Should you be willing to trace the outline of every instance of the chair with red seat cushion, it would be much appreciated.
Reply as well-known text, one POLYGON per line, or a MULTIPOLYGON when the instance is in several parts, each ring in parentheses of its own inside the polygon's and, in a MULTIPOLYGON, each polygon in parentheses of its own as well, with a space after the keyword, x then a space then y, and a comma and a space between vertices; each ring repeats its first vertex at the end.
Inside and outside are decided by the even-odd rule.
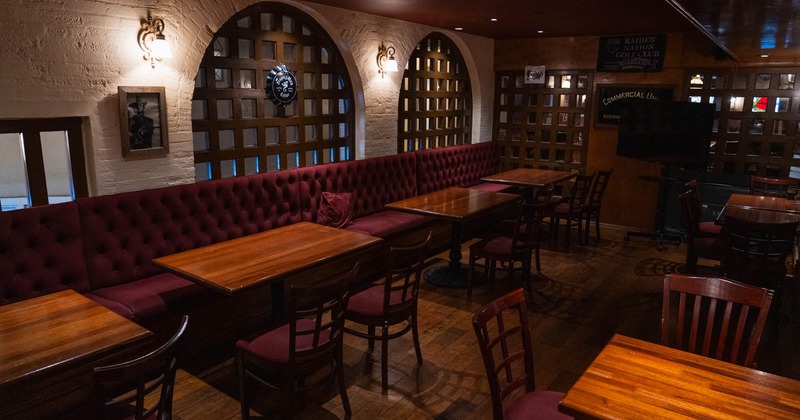
POLYGON ((154 351, 133 360, 113 365, 94 368, 94 390, 99 418, 106 419, 150 419, 167 420, 172 418, 172 401, 178 358, 181 352, 184 334, 188 324, 188 316, 184 315, 177 331, 167 342, 154 351))
POLYGON ((420 348, 417 318, 417 301, 424 260, 433 234, 429 232, 427 238, 421 242, 407 247, 390 247, 386 276, 380 284, 376 284, 352 296, 346 312, 346 321, 367 326, 367 333, 347 327, 345 331, 356 336, 368 339, 368 346, 372 351, 376 339, 381 340, 381 372, 382 390, 388 390, 388 343, 390 339, 398 338, 411 330, 418 364, 423 362, 420 348), (399 324, 404 324, 402 329, 390 333, 389 328, 399 324), (380 333, 376 335, 376 329, 380 329, 380 333))
POLYGON ((578 236, 579 242, 582 246, 584 242, 583 227, 583 216, 586 210, 588 195, 594 181, 595 175, 578 175, 572 184, 569 195, 561 200, 553 209, 549 215, 550 219, 550 226, 551 238, 554 242, 557 238, 558 229, 561 225, 559 221, 564 220, 567 231, 566 240, 566 249, 569 253, 570 243, 570 228, 575 225, 578 229, 578 236))
MULTIPOLYGON (((722 226, 717 224, 713 221, 702 221, 702 219, 699 223, 699 231, 701 235, 717 236, 720 234, 722 226)), ((702 210, 702 202, 701 197, 699 191, 699 185, 696 179, 693 179, 686 182, 685 186, 695 192, 695 196, 697 201, 695 205, 702 210)))
POLYGON ((514 227, 510 231, 500 235, 483 239, 470 246, 469 269, 467 285, 467 297, 471 296, 475 275, 476 262, 483 258, 485 274, 490 282, 494 280, 498 262, 503 263, 510 276, 515 270, 520 269, 526 289, 531 292, 531 280, 532 254, 535 249, 537 271, 540 271, 539 258, 539 246, 540 232, 544 212, 549 208, 549 204, 545 202, 538 204, 522 204, 514 227), (516 266, 518 262, 522 263, 520 267, 516 266))
POLYGON ((350 289, 358 270, 358 262, 348 273, 313 284, 291 284, 287 316, 289 322, 264 333, 249 341, 241 340, 236 343, 236 362, 239 375, 239 388, 242 419, 249 419, 250 403, 246 385, 248 377, 265 385, 284 388, 291 394, 290 408, 293 416, 296 408, 295 400, 298 392, 325 383, 331 376, 336 376, 346 418, 352 416, 345 385, 342 358, 342 338, 344 315, 350 295, 350 289), (305 379, 327 367, 331 368, 328 374, 307 385, 305 379), (280 383, 274 378, 267 379, 265 373, 285 379, 280 383))
MULTIPOLYGON (((513 231, 517 226, 517 219, 504 219, 489 228, 483 236, 485 238, 491 238, 501 236, 511 236, 513 231)), ((536 189, 530 198, 531 204, 549 205, 543 212, 547 214, 551 206, 555 206, 557 202, 551 201, 553 194, 553 185, 550 184, 545 187, 536 189)), ((540 254, 540 246, 541 238, 545 232, 541 231, 543 226, 540 222, 539 227, 540 231, 535 238, 535 261, 537 273, 541 273, 540 254)), ((524 229, 524 225, 521 227, 524 229)), ((526 232, 520 232, 523 234, 526 232)))
POLYGON ((694 190, 690 189, 679 195, 681 210, 681 219, 685 232, 687 245, 686 268, 688 273, 693 273, 696 268, 698 258, 703 258, 717 260, 721 260, 724 252, 724 245, 719 237, 706 235, 701 234, 699 227, 701 212, 694 190))
POLYGON ((551 391, 535 391, 533 352, 524 289, 518 289, 493 301, 479 310, 474 316, 472 322, 487 374, 492 402, 492 411, 494 420, 527 419, 571 419, 566 415, 558 412, 558 403, 564 397, 563 393, 551 391), (518 395, 519 388, 524 388, 524 394, 507 402, 509 395, 518 395))
POLYGON ((661 344, 667 346, 747 367, 753 367, 756 353, 774 295, 774 291, 722 278, 691 276, 675 274, 665 276, 664 282, 661 329, 661 344))

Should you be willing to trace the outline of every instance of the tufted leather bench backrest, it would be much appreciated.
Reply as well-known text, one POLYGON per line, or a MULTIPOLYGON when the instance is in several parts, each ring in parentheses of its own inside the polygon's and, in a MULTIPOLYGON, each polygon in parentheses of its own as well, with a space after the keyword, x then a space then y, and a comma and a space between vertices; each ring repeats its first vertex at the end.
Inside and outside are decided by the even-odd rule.
POLYGON ((241 177, 81 199, 77 200, 82 224, 83 240, 91 289, 114 286, 154 275, 159 271, 149 263, 154 258, 250 234, 300 221, 297 171, 281 171, 246 177, 241 177))
POLYGON ((361 217, 382 211, 385 204, 414 196, 416 195, 416 166, 414 153, 399 154, 362 160, 341 162, 298 169, 303 220, 315 221, 322 192, 354 192, 354 218, 361 217))
POLYGON ((417 158, 418 194, 423 194, 454 186, 463 187, 469 187, 480 183, 481 178, 498 172, 499 166, 499 157, 497 147, 493 141, 473 144, 423 150, 415 152, 417 158))
POLYGON ((79 292, 89 292, 89 284, 83 249, 81 242, 81 231, 77 205, 73 202, 0 213, 0 306, 67 289, 73 289, 79 292))

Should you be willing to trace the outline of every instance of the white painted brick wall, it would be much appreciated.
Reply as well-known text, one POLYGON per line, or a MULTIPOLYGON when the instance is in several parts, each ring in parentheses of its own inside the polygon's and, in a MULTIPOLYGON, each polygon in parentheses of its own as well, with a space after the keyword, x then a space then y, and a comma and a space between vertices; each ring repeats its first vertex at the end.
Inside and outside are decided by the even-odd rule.
MULTIPOLYGON (((5 48, 0 49, 0 90, 5 95, 0 104, 0 118, 40 118, 70 116, 87 116, 90 122, 85 131, 85 146, 91 194, 96 195, 193 182, 194 176, 190 114, 195 75, 203 54, 213 35, 233 14, 256 2, 241 0, 92 1, 84 0, 0 0, 0 20, 5 48), (117 86, 165 86, 167 99, 170 153, 165 156, 123 160, 121 150, 117 86), (166 24, 165 34, 172 47, 174 58, 157 63, 155 70, 144 60, 136 42, 141 19, 146 17, 148 8, 154 17, 163 18, 166 24)), ((397 131, 397 101, 402 73, 389 74, 381 80, 374 60, 381 41, 395 46, 398 62, 404 63, 417 43, 432 31, 444 32, 460 48, 468 67, 473 89, 473 142, 491 138, 494 42, 489 39, 309 3, 285 1, 309 13, 329 32, 345 55, 356 95, 357 126, 355 131, 358 158, 395 154, 397 131)))

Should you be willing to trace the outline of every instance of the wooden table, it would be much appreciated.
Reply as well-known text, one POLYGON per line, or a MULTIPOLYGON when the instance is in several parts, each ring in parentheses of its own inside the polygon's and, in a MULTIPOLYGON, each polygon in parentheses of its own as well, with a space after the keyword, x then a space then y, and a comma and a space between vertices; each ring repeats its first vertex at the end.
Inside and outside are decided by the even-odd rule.
POLYGON ((780 223, 800 221, 800 201, 790 200, 778 197, 761 196, 741 194, 733 194, 728 200, 716 220, 716 224, 724 224, 724 219, 728 215, 745 220, 766 223, 780 223))
POLYGON ((800 419, 800 381, 794 380, 620 335, 615 335, 560 402, 559 410, 577 418, 618 419, 646 418, 651 419, 659 418, 770 419, 800 419))
POLYGON ((430 283, 446 287, 466 287, 466 278, 461 262, 461 231, 462 223, 467 219, 478 216, 488 211, 519 202, 520 196, 513 194, 490 192, 458 187, 452 187, 384 205, 389 209, 427 215, 451 221, 452 225, 451 250, 449 255, 450 261, 448 267, 440 267, 425 272, 425 277, 430 283))
POLYGON ((545 186, 572 178, 576 176, 578 172, 572 171, 561 171, 526 168, 518 168, 481 178, 481 181, 529 187, 541 188, 545 186))
POLYGON ((549 185, 572 178, 578 175, 577 171, 561 171, 527 168, 519 168, 507 171, 481 178, 482 181, 496 183, 512 185, 521 187, 526 201, 532 203, 535 197, 536 191, 549 185))
POLYGON ((279 320, 283 315, 284 297, 283 278, 310 269, 365 249, 378 246, 382 242, 381 238, 307 222, 300 222, 274 229, 154 259, 153 264, 173 273, 229 295, 256 285, 270 284, 272 288, 273 316, 279 320))
MULTIPOLYGON (((27 413, 45 412, 49 409, 58 410, 53 400, 74 391, 76 387, 84 387, 88 398, 91 392, 91 372, 92 367, 108 363, 115 355, 132 353, 148 342, 152 332, 115 313, 72 290, 66 290, 0 307, 0 414, 0 418, 18 409, 27 413)), ((66 399, 66 404, 75 404, 79 398, 73 396, 66 399)))

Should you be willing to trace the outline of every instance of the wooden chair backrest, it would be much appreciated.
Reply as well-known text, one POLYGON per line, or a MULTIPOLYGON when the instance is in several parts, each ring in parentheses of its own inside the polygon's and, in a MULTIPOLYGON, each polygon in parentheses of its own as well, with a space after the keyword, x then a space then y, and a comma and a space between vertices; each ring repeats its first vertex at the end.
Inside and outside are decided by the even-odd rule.
POLYGON ((311 284, 291 283, 287 316, 289 324, 289 349, 295 350, 289 352, 289 365, 288 369, 301 376, 329 363, 333 358, 342 336, 346 309, 349 299, 352 285, 355 280, 359 266, 357 261, 348 273, 311 284), (303 339, 309 345, 305 348, 297 349, 297 339, 303 339), (313 321, 313 327, 309 328, 304 325, 312 325, 306 321, 313 321))
POLYGON ((756 176, 751 176, 750 181, 750 194, 755 195, 770 196, 774 196, 786 198, 788 194, 788 190, 790 186, 800 186, 800 180, 785 178, 771 178, 756 176))
POLYGON ((726 277, 749 284, 776 289, 786 274, 786 261, 793 249, 798 223, 794 222, 780 223, 764 223, 744 220, 727 216, 722 231, 722 236, 725 246, 725 252, 720 263, 720 271, 726 277))
POLYGON ((667 346, 748 367, 753 367, 758 346, 765 324, 774 293, 770 290, 749 285, 722 278, 673 274, 665 276, 663 294, 661 344, 667 346))
POLYGON ((489 382, 490 393, 492 398, 493 415, 495 419, 503 419, 503 400, 508 396, 514 394, 516 390, 524 387, 526 393, 535 391, 534 370, 530 330, 528 322, 524 289, 520 288, 505 295, 491 302, 476 313, 472 321, 489 382))
POLYGON ((591 207, 596 208, 600 207, 603 195, 611 176, 613 173, 613 167, 607 171, 597 171, 590 191, 588 197, 588 202, 591 207))
POLYGON ((178 360, 182 349, 183 339, 188 323, 188 315, 183 315, 177 332, 167 342, 155 350, 141 357, 122 363, 94 368, 94 390, 99 417, 105 419, 113 418, 117 415, 138 420, 150 418, 165 420, 172 418, 172 399, 178 360))
POLYGON ((432 231, 427 236, 423 241, 407 247, 391 247, 389 251, 389 259, 385 281, 383 309, 384 314, 398 313, 411 310, 416 305, 425 257, 432 238, 432 231))

